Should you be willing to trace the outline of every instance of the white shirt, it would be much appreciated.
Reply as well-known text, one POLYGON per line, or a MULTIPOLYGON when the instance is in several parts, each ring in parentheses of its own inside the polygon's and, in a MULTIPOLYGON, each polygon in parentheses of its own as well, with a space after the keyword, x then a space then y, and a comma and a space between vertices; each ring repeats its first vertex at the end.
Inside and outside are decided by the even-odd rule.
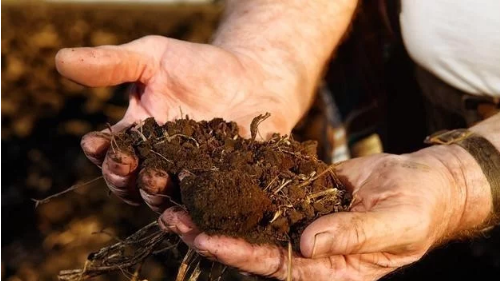
POLYGON ((450 85, 471 94, 500 97, 500 0, 402 0, 400 19, 403 39, 408 52, 414 61, 450 85))

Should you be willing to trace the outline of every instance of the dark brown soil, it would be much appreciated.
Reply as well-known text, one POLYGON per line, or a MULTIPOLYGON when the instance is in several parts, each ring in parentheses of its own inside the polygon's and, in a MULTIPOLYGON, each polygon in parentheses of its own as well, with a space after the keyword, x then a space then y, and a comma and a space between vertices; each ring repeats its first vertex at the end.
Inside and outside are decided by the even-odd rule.
POLYGON ((282 245, 291 241, 297 248, 301 231, 318 216, 334 212, 345 211, 349 205, 350 197, 330 166, 317 159, 315 141, 298 142, 287 136, 273 135, 271 139, 261 142, 254 139, 257 134, 257 124, 269 115, 257 117, 252 124, 252 139, 246 139, 239 136, 237 124, 217 118, 210 121, 197 122, 187 118, 170 122, 161 127, 151 118, 141 124, 137 124, 115 137, 116 145, 126 149, 134 149, 138 155, 143 168, 150 167, 163 169, 171 175, 180 187, 181 200, 200 229, 210 234, 221 234, 244 238, 252 243, 269 243, 282 245))

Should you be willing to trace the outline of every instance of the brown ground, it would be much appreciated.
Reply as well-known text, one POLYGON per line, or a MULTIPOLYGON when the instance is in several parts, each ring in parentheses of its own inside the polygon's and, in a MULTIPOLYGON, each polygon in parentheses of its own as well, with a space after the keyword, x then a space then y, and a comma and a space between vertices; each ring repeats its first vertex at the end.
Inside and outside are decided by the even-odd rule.
POLYGON ((162 126, 157 125, 153 118, 148 119, 143 123, 134 125, 125 132, 114 136, 117 146, 123 149, 134 149, 138 155, 141 167, 165 170, 179 184, 182 200, 197 226, 210 234, 221 234, 244 238, 251 242, 284 245, 290 240, 297 250, 301 232, 308 224, 321 215, 346 210, 349 203, 349 195, 334 173, 333 166, 329 166, 317 158, 316 141, 299 142, 288 136, 282 136, 275 134, 267 141, 255 141, 259 123, 264 121, 270 115, 262 115, 255 118, 250 129, 252 133, 252 138, 246 139, 239 136, 237 123, 227 122, 219 118, 208 121, 197 122, 189 119, 182 119, 166 123, 162 126))

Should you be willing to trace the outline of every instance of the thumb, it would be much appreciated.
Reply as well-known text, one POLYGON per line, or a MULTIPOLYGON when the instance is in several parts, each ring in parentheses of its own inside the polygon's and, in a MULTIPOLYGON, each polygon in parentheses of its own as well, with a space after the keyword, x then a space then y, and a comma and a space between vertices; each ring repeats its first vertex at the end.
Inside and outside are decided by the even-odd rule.
POLYGON ((419 229, 414 224, 414 220, 401 212, 389 211, 366 212, 342 212, 321 217, 315 221, 305 229, 301 237, 300 246, 302 254, 306 257, 318 258, 334 255, 341 255, 371 253, 383 251, 388 252, 394 252, 411 245, 414 241, 411 235, 407 235, 409 230, 419 229))
POLYGON ((122 83, 139 81, 145 85, 154 74, 158 63, 154 61, 154 56, 141 52, 146 46, 139 48, 141 39, 119 46, 110 46, 90 47, 61 49, 56 55, 55 60, 57 69, 59 73, 69 79, 81 84, 92 87, 114 86, 122 83))

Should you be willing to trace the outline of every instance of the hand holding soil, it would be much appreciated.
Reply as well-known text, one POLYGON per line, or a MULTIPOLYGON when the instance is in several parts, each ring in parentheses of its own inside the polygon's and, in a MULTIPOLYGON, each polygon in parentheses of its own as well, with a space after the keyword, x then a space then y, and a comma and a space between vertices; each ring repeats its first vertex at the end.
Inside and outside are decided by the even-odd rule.
POLYGON ((171 181, 165 172, 157 169, 140 170, 137 157, 133 152, 119 149, 110 150, 111 135, 147 118, 152 117, 161 124, 187 115, 196 120, 207 120, 218 117, 237 122, 241 126, 240 135, 248 137, 250 133, 248 129, 253 118, 262 113, 269 112, 273 115, 259 127, 260 136, 266 138, 271 133, 289 133, 300 117, 294 104, 286 94, 291 92, 288 86, 279 81, 270 81, 269 77, 278 76, 264 71, 260 65, 246 56, 238 56, 234 53, 215 46, 185 42, 158 36, 148 36, 123 45, 88 48, 62 49, 56 56, 56 65, 59 72, 68 78, 85 85, 95 87, 115 85, 126 82, 137 82, 130 92, 130 101, 128 109, 122 120, 110 128, 102 131, 89 133, 82 140, 82 148, 90 160, 102 167, 103 175, 111 191, 128 203, 136 205, 144 200, 157 212, 167 200, 154 194, 169 194, 169 186, 171 181), (140 193, 135 184, 137 177, 144 183, 141 187, 144 192, 140 193))
MULTIPOLYGON (((300 252, 293 254, 291 273, 293 280, 330 280, 334 278, 340 280, 375 280, 395 270, 418 260, 430 249, 452 237, 456 237, 460 231, 460 213, 463 207, 458 200, 460 196, 450 179, 444 166, 434 158, 432 152, 424 150, 413 154, 399 156, 384 154, 350 160, 336 166, 336 173, 347 184, 348 190, 354 193, 350 212, 341 212, 320 217, 309 225, 303 232, 300 241, 300 252)), ((160 218, 160 224, 166 229, 178 233, 187 244, 196 249, 202 255, 248 272, 284 280, 288 275, 288 254, 286 248, 267 245, 255 245, 240 239, 217 235, 209 235, 200 231, 185 211, 177 208, 172 208, 165 211, 160 218)))
POLYGON ((178 233, 185 242, 203 255, 247 272, 284 279, 290 275, 295 280, 373 280, 421 258, 430 248, 475 228, 484 222, 490 207, 473 195, 467 181, 455 182, 469 165, 475 171, 473 179, 485 181, 480 169, 469 154, 446 147, 431 148, 407 155, 380 155, 350 160, 332 168, 317 160, 307 143, 298 143, 286 137, 301 115, 296 101, 285 94, 291 92, 290 87, 280 83, 279 74, 266 72, 256 61, 214 46, 189 43, 152 35, 124 45, 62 50, 56 58, 58 70, 72 80, 90 86, 107 86, 127 82, 136 82, 130 93, 130 105, 124 118, 110 129, 86 135, 81 142, 84 152, 95 163, 102 166, 103 175, 110 188, 115 194, 131 204, 138 204, 143 200, 154 210, 160 212, 174 201, 176 196, 173 186, 179 186, 182 200, 190 214, 178 206, 164 211, 159 222, 164 228, 178 233), (296 253, 289 257, 291 252, 280 246, 292 242, 296 253), (271 112, 271 117, 256 128, 264 112, 271 112), (457 158, 469 161, 467 166, 452 162, 457 158), (347 195, 354 194, 352 203, 347 195))

